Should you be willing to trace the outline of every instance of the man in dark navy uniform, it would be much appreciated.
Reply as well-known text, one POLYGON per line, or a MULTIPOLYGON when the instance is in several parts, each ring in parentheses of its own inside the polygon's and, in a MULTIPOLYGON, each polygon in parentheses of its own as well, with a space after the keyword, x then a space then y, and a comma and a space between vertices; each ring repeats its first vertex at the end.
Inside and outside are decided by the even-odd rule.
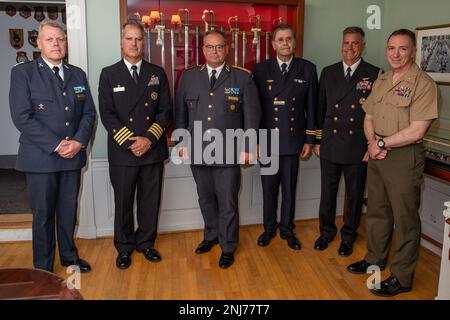
POLYGON ((272 175, 262 175, 264 231, 258 239, 258 245, 267 246, 276 233, 279 227, 281 239, 286 239, 289 247, 295 250, 301 250, 301 245, 294 232, 295 203, 297 180, 300 159, 306 159, 310 157, 315 138, 315 113, 318 83, 315 65, 306 60, 294 57, 295 43, 295 35, 291 27, 287 25, 280 25, 274 29, 272 36, 272 44, 278 56, 255 65, 253 71, 255 81, 257 85, 262 106, 262 114, 261 129, 274 129, 279 131, 279 171, 272 175), (277 223, 278 192, 281 184, 282 190, 281 214, 280 223, 277 223))
POLYGON ((128 22, 122 27, 121 44, 123 59, 115 64, 103 69, 100 77, 99 88, 99 107, 101 119, 108 133, 108 155, 111 182, 114 190, 115 204, 114 243, 118 253, 115 266, 123 270, 131 265, 131 254, 135 249, 143 254, 146 259, 152 262, 159 262, 161 258, 160 253, 153 247, 156 239, 162 185, 164 160, 168 158, 167 140, 165 131, 172 113, 170 91, 166 75, 163 69, 143 60, 145 32, 141 24, 134 22, 128 22), (135 231, 133 213, 136 188, 137 190, 137 218, 138 226, 135 231))
MULTIPOLYGON (((225 62, 229 49, 225 35, 220 31, 215 30, 205 33, 203 52, 206 60, 206 64, 194 67, 185 71, 182 76, 177 93, 175 115, 175 129, 188 129, 194 141, 218 133, 222 138, 226 136, 226 129, 255 130, 255 136, 260 120, 260 106, 256 87, 249 70, 229 65, 225 62), (196 128, 200 123, 202 127, 200 132, 196 128)), ((190 158, 192 172, 196 182, 200 208, 205 222, 204 239, 198 246, 196 250, 198 254, 209 252, 214 245, 219 243, 222 250, 219 265, 222 269, 230 267, 234 261, 234 253, 238 245, 238 230, 239 226, 238 207, 238 195, 240 187, 241 173, 239 163, 248 163, 255 159, 256 141, 253 149, 249 147, 243 149, 239 146, 228 148, 231 139, 225 139, 223 148, 216 145, 217 161, 210 161, 202 156, 207 147, 216 143, 203 143, 199 146, 194 145, 193 152, 189 153, 189 148, 184 146, 179 149, 179 153, 182 158, 190 158), (196 147, 200 150, 199 155, 195 151, 196 147), (232 151, 234 157, 228 157, 232 151), (217 156, 222 152, 223 156, 217 156)))
POLYGON ((12 119, 21 134, 16 169, 26 173, 30 205, 33 213, 32 234, 34 267, 49 271, 53 270, 55 251, 55 222, 61 262, 63 266, 76 265, 81 272, 89 272, 91 268, 87 262, 80 259, 73 239, 75 227, 81 171, 86 162, 86 151, 96 118, 96 111, 85 74, 81 69, 63 62, 66 52, 66 36, 61 26, 53 21, 42 21, 37 41, 42 58, 15 66, 11 71, 10 106, 12 119))
POLYGON ((378 68, 364 61, 361 57, 365 46, 364 37, 364 31, 358 27, 348 27, 343 31, 342 52, 343 61, 324 68, 321 74, 319 88, 319 98, 317 122, 317 143, 314 150, 316 155, 320 156, 321 170, 321 197, 319 213, 320 227, 320 236, 315 243, 315 250, 325 250, 336 235, 337 229, 335 224, 336 210, 336 198, 342 173, 344 174, 346 190, 348 198, 348 209, 341 232, 341 242, 338 252, 342 257, 351 255, 353 248, 353 244, 358 235, 357 230, 359 225, 365 187, 368 157, 366 140, 363 127, 365 114, 361 106, 371 92, 372 84, 377 78, 379 72, 378 68))

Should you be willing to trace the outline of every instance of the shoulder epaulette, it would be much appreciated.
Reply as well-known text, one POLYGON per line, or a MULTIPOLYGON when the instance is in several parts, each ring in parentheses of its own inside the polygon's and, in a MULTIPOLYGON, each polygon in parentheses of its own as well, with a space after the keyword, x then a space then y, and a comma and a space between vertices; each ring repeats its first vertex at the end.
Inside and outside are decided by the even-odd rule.
POLYGON ((232 65, 232 67, 237 69, 241 70, 250 74, 251 72, 251 71, 247 69, 236 65, 232 65))
POLYGON ((201 67, 203 65, 194 65, 190 66, 184 70, 189 70, 193 69, 197 67, 201 67))
POLYGON ((22 61, 18 63, 13 66, 15 67, 19 65, 26 64, 31 62, 33 61, 22 61))

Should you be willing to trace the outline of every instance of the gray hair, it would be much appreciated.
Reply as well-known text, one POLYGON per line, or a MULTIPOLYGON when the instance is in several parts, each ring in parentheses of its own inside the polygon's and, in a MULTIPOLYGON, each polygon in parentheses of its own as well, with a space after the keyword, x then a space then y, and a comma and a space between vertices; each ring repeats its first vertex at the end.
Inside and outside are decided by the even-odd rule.
POLYGON ((39 30, 38 32, 39 36, 40 36, 44 27, 46 26, 60 29, 62 31, 65 33, 65 31, 61 25, 56 21, 52 20, 43 20, 39 25, 39 30))
POLYGON ((136 28, 140 30, 143 36, 145 34, 145 30, 143 25, 140 23, 136 21, 132 20, 128 20, 127 22, 122 25, 121 32, 121 38, 125 37, 124 36, 124 32, 126 27, 129 26, 136 28))

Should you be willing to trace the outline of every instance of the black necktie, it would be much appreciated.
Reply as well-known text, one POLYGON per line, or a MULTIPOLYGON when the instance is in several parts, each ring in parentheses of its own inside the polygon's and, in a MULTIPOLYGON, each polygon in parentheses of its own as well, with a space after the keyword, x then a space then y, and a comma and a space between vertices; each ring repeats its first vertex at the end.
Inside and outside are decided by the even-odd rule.
POLYGON ((60 75, 59 72, 60 68, 59 70, 59 67, 55 66, 51 69, 53 69, 54 73, 59 81, 60 81, 61 84, 63 84, 63 80, 60 75))
POLYGON ((349 67, 348 66, 347 71, 345 78, 347 82, 350 82, 351 76, 351 68, 349 67))
POLYGON ((214 86, 217 79, 216 78, 215 73, 216 75, 216 71, 214 68, 211 72, 210 81, 210 86, 212 90, 214 86))
POLYGON ((138 79, 137 67, 138 66, 134 65, 131 67, 132 71, 132 77, 135 83, 138 84, 139 78, 138 79))
POLYGON ((281 72, 283 76, 283 77, 287 75, 287 65, 286 63, 282 63, 281 66, 281 72))

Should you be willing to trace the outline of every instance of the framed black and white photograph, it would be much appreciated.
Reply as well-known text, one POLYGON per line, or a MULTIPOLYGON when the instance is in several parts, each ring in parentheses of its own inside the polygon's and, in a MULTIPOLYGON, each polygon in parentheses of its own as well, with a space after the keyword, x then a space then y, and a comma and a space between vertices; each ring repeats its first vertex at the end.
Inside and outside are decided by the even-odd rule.
POLYGON ((416 28, 417 44, 417 48, 416 63, 420 66, 422 70, 426 72, 439 84, 450 85, 450 24, 442 25, 416 28))

